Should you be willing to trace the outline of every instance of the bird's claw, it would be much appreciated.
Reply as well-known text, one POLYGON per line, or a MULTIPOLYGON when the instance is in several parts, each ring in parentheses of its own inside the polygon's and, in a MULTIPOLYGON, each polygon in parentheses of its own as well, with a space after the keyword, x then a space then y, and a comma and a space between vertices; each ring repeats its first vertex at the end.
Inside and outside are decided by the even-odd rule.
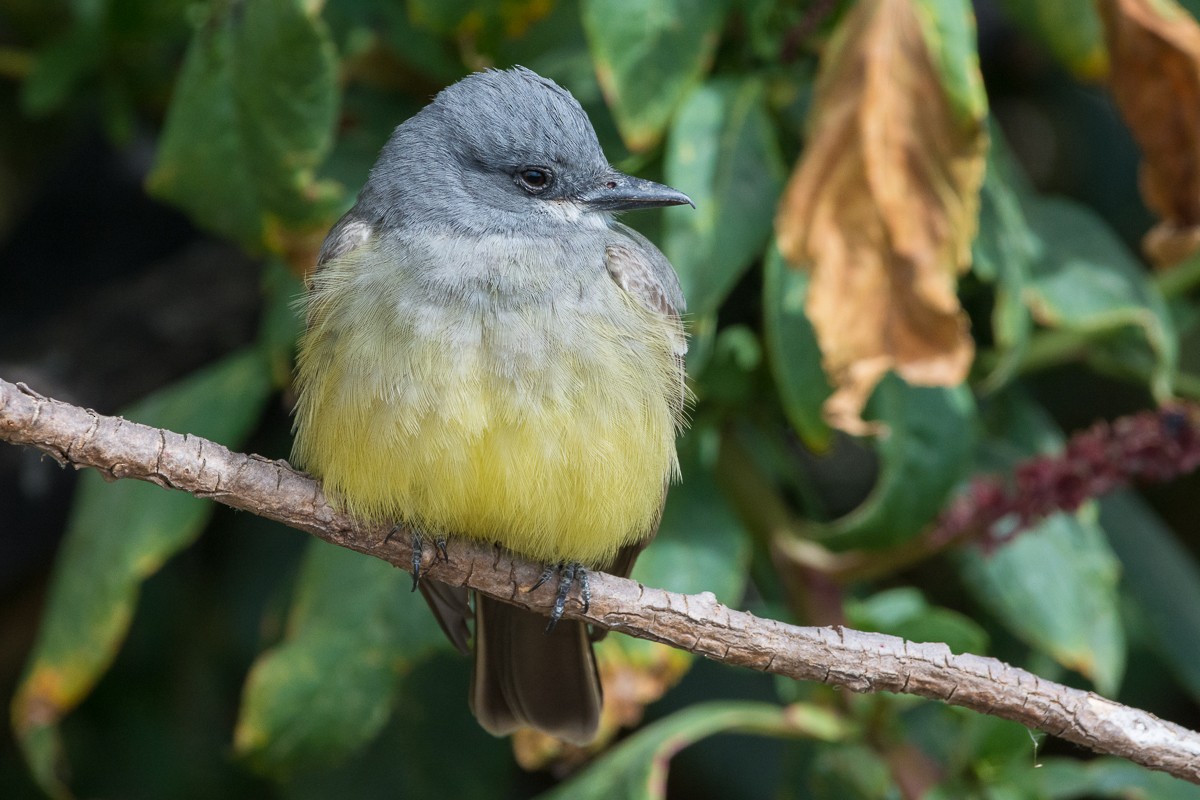
MULTIPOLYGON (((411 591, 417 591, 422 575, 422 566, 423 562, 425 537, 419 529, 412 528, 412 587, 411 591)), ((443 536, 438 536, 433 539, 435 564, 438 560, 448 563, 447 539, 443 536)), ((386 543, 402 526, 397 523, 385 538, 386 543)))
POLYGON ((423 558, 424 541, 420 533, 414 530, 412 537, 412 586, 410 591, 415 592, 418 587, 421 575, 421 569, 423 558))
POLYGON ((561 562, 555 565, 548 565, 529 590, 531 592, 543 585, 557 572, 559 579, 555 599, 546 630, 547 635, 553 631, 565 612, 566 603, 572 587, 578 582, 583 611, 585 613, 590 609, 590 585, 588 571, 577 562, 566 563, 561 562))

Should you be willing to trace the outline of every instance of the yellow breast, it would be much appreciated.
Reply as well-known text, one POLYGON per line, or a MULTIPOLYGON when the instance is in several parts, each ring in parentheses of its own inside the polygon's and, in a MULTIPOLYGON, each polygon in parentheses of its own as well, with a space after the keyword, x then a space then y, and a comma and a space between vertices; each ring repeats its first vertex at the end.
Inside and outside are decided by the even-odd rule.
POLYGON ((599 568, 609 564, 619 548, 643 538, 656 523, 666 483, 676 470, 675 439, 681 386, 675 358, 679 323, 644 309, 604 275, 583 281, 576 296, 559 301, 490 305, 470 298, 437 304, 405 291, 365 291, 362 276, 335 267, 325 269, 310 305, 309 329, 300 347, 294 462, 323 479, 327 493, 355 516, 373 522, 405 521, 431 534, 464 535, 495 542, 540 562, 575 561, 599 568))

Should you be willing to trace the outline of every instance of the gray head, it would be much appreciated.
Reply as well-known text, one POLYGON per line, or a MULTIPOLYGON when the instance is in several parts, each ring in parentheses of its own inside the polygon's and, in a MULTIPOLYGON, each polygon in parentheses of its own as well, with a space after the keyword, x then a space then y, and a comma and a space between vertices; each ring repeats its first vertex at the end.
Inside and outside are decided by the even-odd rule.
POLYGON ((414 225, 489 232, 535 230, 551 233, 556 226, 585 224, 608 225, 610 212, 636 208, 691 203, 685 195, 669 187, 624 175, 608 165, 586 113, 567 90, 525 68, 476 73, 441 91, 431 104, 397 128, 381 154, 359 199, 359 208, 379 215, 388 227, 414 225))

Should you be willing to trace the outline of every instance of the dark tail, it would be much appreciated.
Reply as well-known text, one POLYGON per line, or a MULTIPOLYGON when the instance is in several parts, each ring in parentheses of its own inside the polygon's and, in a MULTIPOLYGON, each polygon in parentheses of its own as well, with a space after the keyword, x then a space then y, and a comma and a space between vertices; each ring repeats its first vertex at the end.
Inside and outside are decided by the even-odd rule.
POLYGON ((595 739, 603 696, 586 624, 562 619, 551 634, 545 633, 547 619, 476 593, 475 632, 475 658, 470 700, 472 711, 485 729, 497 736, 506 735, 521 727, 530 727, 575 744, 584 745, 595 739))

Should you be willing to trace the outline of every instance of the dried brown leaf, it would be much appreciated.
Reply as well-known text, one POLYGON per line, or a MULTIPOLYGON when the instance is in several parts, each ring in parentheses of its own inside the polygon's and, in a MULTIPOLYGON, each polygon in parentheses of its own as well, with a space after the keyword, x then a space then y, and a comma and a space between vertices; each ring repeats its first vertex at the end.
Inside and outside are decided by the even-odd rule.
POLYGON ((806 149, 789 182, 775 223, 781 249, 791 262, 811 269, 813 275, 806 310, 817 332, 826 371, 836 390, 824 407, 831 424, 856 434, 869 430, 860 417, 862 408, 880 378, 893 368, 908 382, 924 385, 955 385, 964 380, 975 350, 956 293, 956 277, 969 265, 988 141, 981 119, 956 113, 932 57, 912 0, 863 0, 850 11, 822 61, 806 149))
POLYGON ((1160 267, 1169 266, 1195 253, 1200 245, 1200 24, 1172 0, 1101 0, 1098 4, 1104 24, 1111 62, 1109 84, 1119 108, 1142 151, 1141 190, 1147 204, 1162 220, 1145 238, 1142 245, 1149 258, 1160 267))

